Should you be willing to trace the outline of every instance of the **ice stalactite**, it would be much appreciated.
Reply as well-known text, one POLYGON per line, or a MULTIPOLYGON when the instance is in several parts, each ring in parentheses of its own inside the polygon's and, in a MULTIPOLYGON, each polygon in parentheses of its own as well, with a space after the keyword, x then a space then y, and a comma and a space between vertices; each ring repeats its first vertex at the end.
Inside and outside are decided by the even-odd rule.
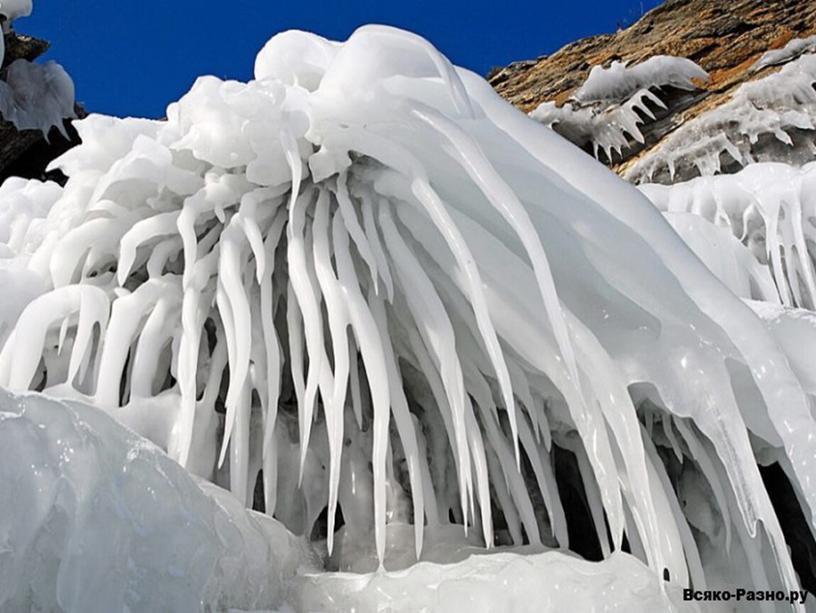
POLYGON ((91 116, 75 124, 83 142, 53 164, 69 177, 65 187, 12 184, 0 200, 0 214, 21 220, 9 250, 16 277, 45 285, 21 312, 10 312, 0 358, 0 386, 86 398, 157 441, 191 471, 225 485, 249 505, 261 472, 266 508, 299 533, 313 534, 325 513, 327 548, 333 550, 336 510, 344 518, 342 545, 367 543, 382 564, 393 533, 413 524, 409 548, 417 558, 430 536, 448 534, 451 522, 485 546, 566 544, 567 526, 553 468, 553 446, 575 457, 603 554, 615 556, 625 539, 651 569, 679 583, 717 582, 676 496, 682 482, 662 450, 687 459, 693 485, 716 492, 710 543, 719 546, 719 527, 728 526, 731 550, 749 565, 768 560, 756 588, 798 583, 758 468, 752 447, 758 441, 788 460, 809 519, 816 500, 812 484, 816 429, 799 376, 763 323, 698 261, 648 200, 567 142, 503 102, 480 77, 452 65, 422 38, 391 28, 369 25, 340 45, 300 31, 278 35, 262 50, 249 84, 204 77, 159 122, 91 116), (11 208, 18 197, 53 201, 52 189, 61 192, 37 224, 11 208), (664 437, 642 441, 647 414, 659 419, 664 437))

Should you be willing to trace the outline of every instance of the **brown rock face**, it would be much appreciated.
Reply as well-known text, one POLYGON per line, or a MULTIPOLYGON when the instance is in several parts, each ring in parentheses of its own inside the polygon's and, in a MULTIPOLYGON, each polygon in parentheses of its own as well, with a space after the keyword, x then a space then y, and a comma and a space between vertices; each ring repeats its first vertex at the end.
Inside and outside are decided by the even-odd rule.
POLYGON ((633 25, 616 33, 594 36, 569 44, 550 56, 533 61, 518 62, 492 73, 488 78, 497 92, 526 113, 547 100, 563 104, 587 77, 591 68, 596 65, 608 66, 614 59, 636 64, 658 54, 671 55, 689 58, 708 71, 711 77, 698 94, 687 98, 673 108, 671 116, 663 119, 648 136, 645 146, 637 146, 624 153, 623 159, 615 159, 610 164, 615 171, 623 172, 640 156, 646 154, 678 126, 729 99, 732 92, 745 81, 764 76, 777 68, 770 68, 753 73, 749 70, 765 51, 782 47, 790 40, 816 34, 816 0, 670 0, 645 15, 633 25))

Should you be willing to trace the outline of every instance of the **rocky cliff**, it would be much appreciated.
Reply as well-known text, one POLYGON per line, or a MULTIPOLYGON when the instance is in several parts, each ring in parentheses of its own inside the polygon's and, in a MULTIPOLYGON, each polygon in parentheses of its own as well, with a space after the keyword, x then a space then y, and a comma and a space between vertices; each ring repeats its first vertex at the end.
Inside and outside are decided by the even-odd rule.
MULTIPOLYGON (((642 143, 633 142, 612 158, 599 157, 619 173, 639 182, 645 180, 669 181, 678 178, 670 170, 649 168, 653 175, 643 170, 649 156, 654 155, 679 128, 710 111, 728 103, 743 84, 761 79, 779 70, 780 65, 797 58, 802 52, 786 54, 778 61, 757 69, 757 63, 767 51, 798 45, 797 41, 816 34, 816 2, 809 0, 671 0, 646 14, 634 24, 613 34, 598 35, 569 44, 551 55, 528 61, 516 62, 489 75, 489 81, 501 95, 525 112, 531 112, 544 102, 551 101, 560 107, 570 100, 595 66, 607 66, 616 60, 635 65, 657 55, 678 56, 692 60, 710 74, 707 81, 695 81, 698 90, 689 92, 664 88, 665 109, 653 104, 654 120, 644 121, 642 143)), ((680 178, 707 173, 692 169, 680 170, 680 178)), ((787 131, 795 142, 799 131, 806 128, 800 125, 787 131)), ((802 146, 812 156, 812 136, 802 146)), ((753 161, 753 152, 749 152, 747 161, 753 161)), ((778 157, 776 153, 758 159, 778 157)))

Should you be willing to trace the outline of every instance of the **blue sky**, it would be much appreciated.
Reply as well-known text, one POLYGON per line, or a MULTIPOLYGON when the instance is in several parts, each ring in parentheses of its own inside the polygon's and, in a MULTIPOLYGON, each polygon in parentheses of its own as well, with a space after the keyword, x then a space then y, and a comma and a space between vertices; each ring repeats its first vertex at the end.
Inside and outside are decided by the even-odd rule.
POLYGON ((291 28, 310 30, 330 38, 342 40, 363 23, 383 23, 409 29, 426 37, 455 62, 485 75, 491 67, 552 52, 567 42, 593 34, 614 31, 619 25, 632 23, 644 12, 660 3, 656 0, 601 0, 514 2, 510 1, 462 0, 349 0, 345 2, 318 0, 152 0, 35 0, 33 16, 17 21, 16 30, 51 40, 52 48, 47 57, 63 64, 76 81, 77 97, 89 110, 119 115, 162 117, 167 104, 183 94, 199 74, 212 74, 224 78, 250 79, 255 54, 274 33, 291 28))

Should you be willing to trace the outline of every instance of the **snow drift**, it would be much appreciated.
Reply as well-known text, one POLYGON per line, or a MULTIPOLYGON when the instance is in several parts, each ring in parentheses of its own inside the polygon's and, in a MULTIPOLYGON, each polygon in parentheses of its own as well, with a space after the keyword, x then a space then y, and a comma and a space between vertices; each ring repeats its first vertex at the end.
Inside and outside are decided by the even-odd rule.
POLYGON ((2 191, 0 216, 11 229, 1 274, 21 288, 0 327, 0 386, 85 399, 152 439, 190 471, 228 487, 246 505, 262 490, 263 508, 300 534, 311 535, 322 520, 330 553, 340 513, 347 540, 371 545, 382 562, 391 525, 413 523, 409 551, 420 558, 426 538, 455 523, 484 545, 569 545, 568 526, 552 465, 555 447, 573 454, 603 556, 627 547, 656 573, 680 585, 796 586, 797 581, 776 515, 760 477, 756 461, 783 463, 812 525, 816 431, 808 396, 782 345, 748 306, 712 275, 644 196, 567 142, 503 102, 479 76, 453 66, 422 38, 391 28, 369 25, 341 44, 298 31, 279 34, 260 52, 250 84, 204 77, 158 121, 92 116, 75 124, 83 142, 53 164, 69 177, 66 186, 15 182, 2 191), (36 202, 35 212, 19 209, 23 198, 36 202))

